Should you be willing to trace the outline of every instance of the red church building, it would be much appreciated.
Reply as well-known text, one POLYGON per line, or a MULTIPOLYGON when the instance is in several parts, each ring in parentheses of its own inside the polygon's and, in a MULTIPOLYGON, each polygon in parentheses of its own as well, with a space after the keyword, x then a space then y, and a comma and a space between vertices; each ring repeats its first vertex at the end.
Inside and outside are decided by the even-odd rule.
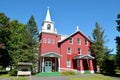
POLYGON ((50 13, 48 8, 47 12, 46 17, 42 24, 42 29, 40 33, 40 37, 39 58, 38 62, 39 66, 39 71, 42 72, 58 72, 70 70, 77 72, 84 73, 85 71, 89 71, 90 73, 94 73, 95 69, 95 57, 92 55, 94 55, 91 50, 91 46, 92 42, 85 34, 80 31, 78 27, 76 31, 70 35, 62 35, 58 34, 56 29, 54 29, 54 23, 51 19, 50 13))

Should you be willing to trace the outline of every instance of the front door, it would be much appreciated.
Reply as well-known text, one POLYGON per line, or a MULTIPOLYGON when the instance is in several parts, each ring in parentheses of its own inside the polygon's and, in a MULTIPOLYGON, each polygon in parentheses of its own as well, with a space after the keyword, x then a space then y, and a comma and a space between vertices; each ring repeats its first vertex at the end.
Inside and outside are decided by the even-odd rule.
POLYGON ((52 70, 52 63, 51 59, 46 59, 45 64, 45 72, 51 72, 52 70))

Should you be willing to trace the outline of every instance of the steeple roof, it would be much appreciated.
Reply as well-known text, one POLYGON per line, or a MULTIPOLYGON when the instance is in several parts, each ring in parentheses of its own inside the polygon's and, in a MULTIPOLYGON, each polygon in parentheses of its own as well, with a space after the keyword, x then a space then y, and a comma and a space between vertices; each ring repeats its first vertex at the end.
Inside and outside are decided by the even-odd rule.
POLYGON ((47 12, 46 16, 45 21, 50 21, 51 23, 51 18, 49 8, 49 6, 47 12))

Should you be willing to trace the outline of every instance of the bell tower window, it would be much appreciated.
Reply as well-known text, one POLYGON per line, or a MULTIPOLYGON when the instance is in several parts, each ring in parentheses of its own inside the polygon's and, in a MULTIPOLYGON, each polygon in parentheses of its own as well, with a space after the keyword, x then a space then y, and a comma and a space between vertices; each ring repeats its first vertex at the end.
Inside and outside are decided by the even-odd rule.
POLYGON ((47 26, 47 30, 51 30, 51 25, 49 23, 47 26))

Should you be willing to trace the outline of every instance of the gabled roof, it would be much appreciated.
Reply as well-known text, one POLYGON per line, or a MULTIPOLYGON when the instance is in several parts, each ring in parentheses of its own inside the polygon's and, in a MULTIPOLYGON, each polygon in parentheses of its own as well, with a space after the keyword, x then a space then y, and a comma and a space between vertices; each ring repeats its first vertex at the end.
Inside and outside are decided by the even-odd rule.
POLYGON ((60 43, 66 40, 72 36, 78 33, 82 35, 91 42, 92 42, 84 33, 78 30, 79 31, 77 31, 73 33, 69 36, 57 42, 60 43))
POLYGON ((61 57, 61 55, 55 52, 49 52, 47 53, 41 54, 41 56, 46 57, 61 57))
POLYGON ((72 58, 74 59, 94 59, 96 58, 88 54, 86 55, 79 55, 72 58))

